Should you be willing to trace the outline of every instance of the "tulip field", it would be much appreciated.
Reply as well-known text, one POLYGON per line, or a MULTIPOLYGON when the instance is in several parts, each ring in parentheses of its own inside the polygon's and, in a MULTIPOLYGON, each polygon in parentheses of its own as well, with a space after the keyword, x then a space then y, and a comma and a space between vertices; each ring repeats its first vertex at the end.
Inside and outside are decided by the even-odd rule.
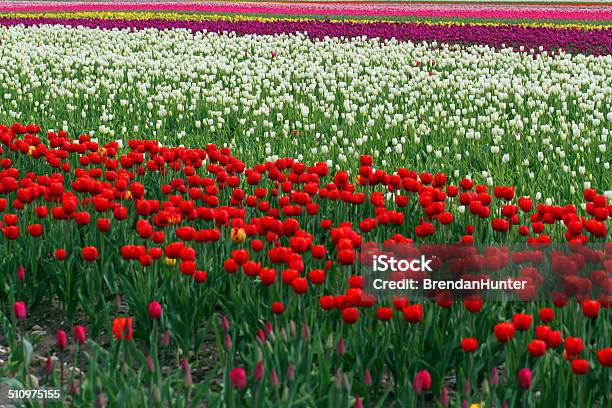
POLYGON ((612 134, 612 9, 604 3, 353 2, 105 1, 5 1, 0 8, 0 406, 157 407, 610 407, 612 395, 612 134), (444 288, 393 292, 389 287, 408 277, 422 285, 436 275, 456 281, 496 280, 524 286, 491 290, 444 288), (392 275, 381 290, 376 264, 382 255, 421 265, 392 275))

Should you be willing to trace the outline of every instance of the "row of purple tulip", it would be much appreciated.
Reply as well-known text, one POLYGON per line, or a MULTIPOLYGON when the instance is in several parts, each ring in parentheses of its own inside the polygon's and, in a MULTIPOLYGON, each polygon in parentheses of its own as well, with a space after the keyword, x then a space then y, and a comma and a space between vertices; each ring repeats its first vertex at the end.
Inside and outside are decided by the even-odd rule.
POLYGON ((151 28, 163 29, 184 28, 194 31, 223 32, 234 32, 240 35, 251 34, 260 34, 269 35, 300 32, 306 32, 311 38, 338 37, 358 37, 362 36, 418 42, 425 41, 435 41, 443 43, 478 44, 489 45, 494 47, 509 46, 518 49, 523 46, 525 50, 542 48, 549 51, 561 49, 569 52, 599 55, 607 55, 612 53, 612 28, 603 28, 583 29, 558 27, 503 25, 443 25, 416 23, 378 22, 368 22, 296 21, 281 20, 270 22, 251 20, 225 21, 215 20, 191 21, 172 21, 156 19, 144 20, 126 20, 63 18, 0 18, 0 25, 10 26, 22 24, 26 26, 45 24, 58 24, 108 29, 113 28, 132 28, 136 29, 151 28))

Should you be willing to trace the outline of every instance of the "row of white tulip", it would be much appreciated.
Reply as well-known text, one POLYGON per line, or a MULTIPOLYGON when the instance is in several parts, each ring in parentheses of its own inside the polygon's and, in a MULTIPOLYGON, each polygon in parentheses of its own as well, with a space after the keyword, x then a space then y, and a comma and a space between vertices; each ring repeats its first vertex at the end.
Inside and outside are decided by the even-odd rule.
POLYGON ((568 194, 579 194, 585 182, 603 187, 610 184, 610 131, 612 120, 612 56, 560 55, 521 53, 484 46, 463 46, 341 38, 314 41, 302 34, 269 36, 201 33, 194 34, 186 30, 106 30, 52 26, 26 28, 21 26, 0 29, 2 60, 0 67, 0 118, 41 123, 49 128, 90 133, 101 140, 154 137, 165 144, 203 145, 212 142, 235 148, 241 156, 257 160, 287 155, 308 161, 321 160, 343 167, 355 166, 359 154, 373 154, 379 166, 405 166, 422 170, 443 171, 456 176, 471 175, 483 182, 518 185, 531 194, 542 191, 554 201, 564 201, 568 194))

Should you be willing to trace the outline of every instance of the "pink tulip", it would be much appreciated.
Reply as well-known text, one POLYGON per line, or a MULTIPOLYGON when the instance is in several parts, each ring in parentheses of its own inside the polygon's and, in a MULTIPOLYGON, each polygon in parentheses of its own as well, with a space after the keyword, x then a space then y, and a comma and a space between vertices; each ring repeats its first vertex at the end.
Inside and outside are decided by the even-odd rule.
POLYGON ((519 371, 517 375, 518 376, 518 380, 520 387, 525 389, 529 389, 531 385, 532 375, 532 373, 530 369, 525 367, 520 370, 519 371))
POLYGON ((13 307, 13 311, 14 315, 17 320, 25 320, 27 316, 27 311, 25 303, 22 301, 18 301, 14 303, 13 307))
POLYGON ((86 328, 80 325, 78 325, 74 327, 73 336, 74 340, 78 343, 81 344, 85 342, 86 340, 86 328))
POLYGON ((247 383, 247 380, 246 373, 244 369, 245 368, 237 367, 230 371, 229 376, 231 381, 234 386, 235 387, 240 390, 245 388, 247 383))
POLYGON ((417 373, 414 378, 413 382, 413 386, 414 390, 418 393, 429 390, 431 386, 431 377, 430 373, 426 370, 422 370, 417 373))

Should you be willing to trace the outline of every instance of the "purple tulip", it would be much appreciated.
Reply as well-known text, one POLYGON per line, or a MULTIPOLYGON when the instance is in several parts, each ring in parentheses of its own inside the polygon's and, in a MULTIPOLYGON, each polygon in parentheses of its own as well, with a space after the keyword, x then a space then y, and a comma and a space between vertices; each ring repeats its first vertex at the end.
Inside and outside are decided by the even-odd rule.
POLYGON ((197 32, 203 31, 220 33, 231 31, 239 35, 275 35, 285 33, 307 32, 308 36, 315 39, 322 39, 326 37, 367 37, 385 39, 395 38, 399 41, 411 41, 417 43, 422 41, 458 44, 482 44, 496 47, 507 46, 518 50, 521 46, 526 50, 541 48, 546 51, 561 49, 574 52, 598 55, 607 55, 612 53, 612 39, 607 28, 593 28, 589 29, 558 27, 503 25, 440 25, 436 24, 428 25, 415 22, 391 22, 379 21, 375 22, 329 21, 306 20, 302 21, 278 20, 269 22, 253 20, 226 20, 174 21, 158 19, 138 20, 89 19, 85 18, 23 18, 1 17, 0 25, 11 26, 22 24, 28 26, 47 24, 57 24, 107 29, 140 29, 151 28, 162 29, 182 28, 197 32))

